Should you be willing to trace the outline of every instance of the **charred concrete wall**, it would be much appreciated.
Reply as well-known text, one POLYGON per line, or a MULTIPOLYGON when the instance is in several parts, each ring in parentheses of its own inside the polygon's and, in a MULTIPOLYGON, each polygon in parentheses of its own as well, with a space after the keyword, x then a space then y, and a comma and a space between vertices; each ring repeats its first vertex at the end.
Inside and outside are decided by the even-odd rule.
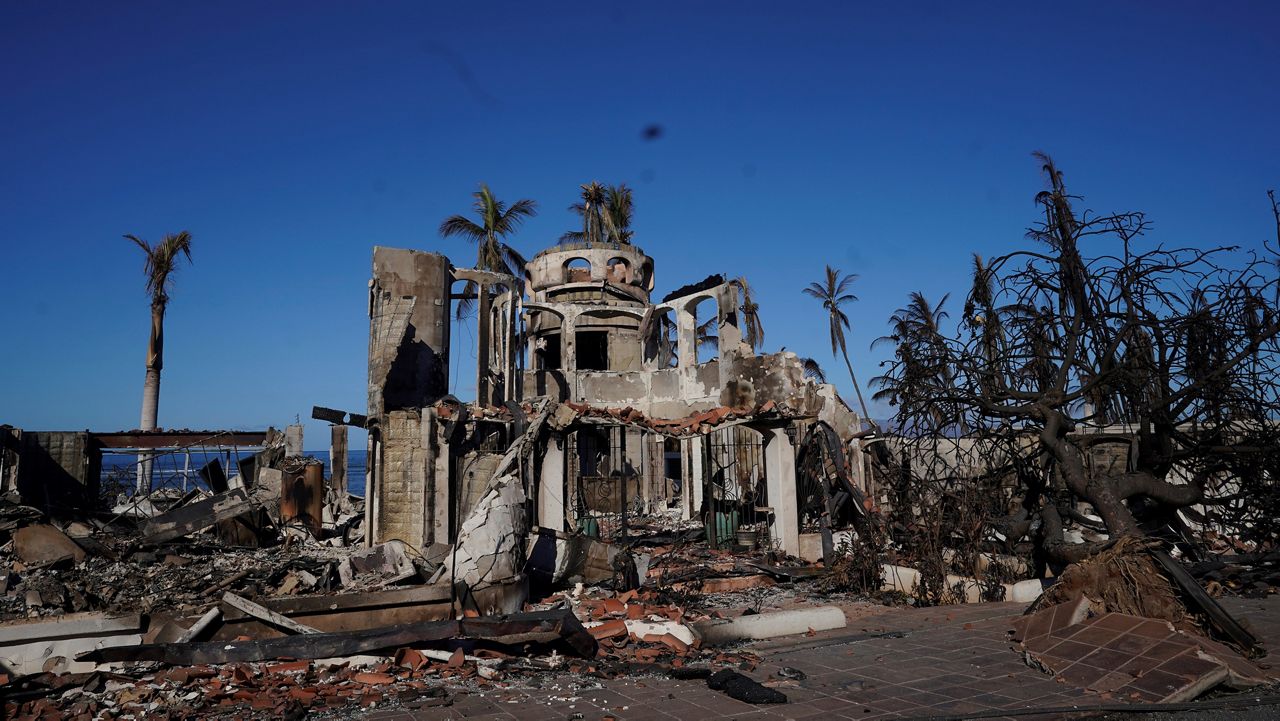
POLYGON ((50 511, 59 512, 78 511, 93 507, 98 500, 101 454, 88 432, 31 432, 21 433, 16 485, 23 502, 50 511))
POLYGON ((857 417, 837 395, 833 386, 815 384, 804 378, 801 360, 791 352, 765 355, 743 355, 711 361, 694 366, 646 371, 577 372, 573 374, 542 371, 525 371, 524 376, 526 397, 548 396, 561 401, 571 401, 603 406, 623 407, 630 406, 654 418, 677 418, 718 407, 752 407, 768 401, 783 404, 804 415, 817 416, 845 435, 857 430, 857 417))
POLYGON ((369 301, 370 329, 368 395, 369 436, 366 523, 369 540, 378 542, 397 538, 417 548, 429 544, 439 535, 435 515, 435 471, 432 450, 434 424, 425 406, 448 393, 450 291, 453 277, 449 260, 440 254, 375 246, 369 301))
POLYGON ((450 263, 444 255, 401 249, 375 247, 373 255, 373 278, 370 283, 369 416, 378 416, 383 410, 416 409, 425 406, 448 393, 450 263))
POLYGON ((0 426, 0 494, 4 495, 17 492, 17 478, 22 430, 9 426, 0 426))
POLYGON ((430 517, 432 504, 433 470, 429 438, 425 438, 422 417, 418 411, 390 411, 381 427, 382 456, 380 464, 381 482, 377 484, 375 503, 378 509, 377 534, 379 543, 397 538, 417 549, 431 543, 430 517))

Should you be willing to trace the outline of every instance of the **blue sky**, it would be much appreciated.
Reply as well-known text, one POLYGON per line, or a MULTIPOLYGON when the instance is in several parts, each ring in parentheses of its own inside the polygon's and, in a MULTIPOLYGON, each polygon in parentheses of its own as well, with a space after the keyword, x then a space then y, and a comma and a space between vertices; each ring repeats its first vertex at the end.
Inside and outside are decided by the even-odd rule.
MULTIPOLYGON (((139 253, 121 234, 153 238, 185 228, 194 235, 194 266, 180 270, 169 311, 160 421, 164 427, 277 427, 308 415, 312 405, 364 408, 370 251, 374 244, 440 250, 462 265, 475 260, 472 248, 434 232, 444 216, 467 209, 477 182, 486 181, 502 199, 533 198, 542 210, 512 242, 531 256, 575 224, 567 209, 582 181, 628 182, 636 192, 636 242, 657 260, 657 295, 713 272, 747 276, 759 295, 769 350, 785 348, 823 360, 844 393, 852 391, 830 354, 821 310, 799 291, 829 263, 858 274, 850 348, 864 384, 884 353, 867 349, 911 289, 935 298, 964 289, 970 252, 994 255, 1021 245, 1042 182, 1030 151, 1047 150, 1065 171, 1068 187, 1098 211, 1145 210, 1153 220, 1153 243, 1257 247, 1275 232, 1264 191, 1280 186, 1280 58, 1277 3, 879 3, 646 3, 614 9, 599 4, 10 2, 0 7, 0 307, 0 421, 32 429, 126 429, 137 426, 148 320, 139 253), (641 138, 650 123, 665 129, 656 141, 641 138)), ((307 446, 324 447, 323 425, 312 423, 307 446)))

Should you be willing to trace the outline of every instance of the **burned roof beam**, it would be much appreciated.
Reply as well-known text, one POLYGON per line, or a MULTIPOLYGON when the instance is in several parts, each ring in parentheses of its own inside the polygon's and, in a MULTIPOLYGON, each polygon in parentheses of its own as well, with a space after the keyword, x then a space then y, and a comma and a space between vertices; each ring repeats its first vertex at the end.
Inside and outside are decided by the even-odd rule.
POLYGON ((169 448, 202 445, 233 446, 263 446, 267 436, 266 432, 227 431, 176 431, 89 433, 90 437, 102 448, 169 448))
POLYGON ((363 428, 367 427, 368 417, 361 414, 318 406, 313 406, 311 417, 316 420, 321 420, 336 425, 345 425, 363 428))

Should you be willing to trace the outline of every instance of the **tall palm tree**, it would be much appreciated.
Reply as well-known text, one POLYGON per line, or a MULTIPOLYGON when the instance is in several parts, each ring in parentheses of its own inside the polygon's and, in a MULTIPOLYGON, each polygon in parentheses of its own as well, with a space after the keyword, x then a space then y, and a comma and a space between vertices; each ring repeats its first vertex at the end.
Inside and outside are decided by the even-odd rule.
POLYGON ((850 322, 842 307, 859 299, 850 290, 858 275, 852 274, 842 274, 839 270, 826 265, 824 278, 820 281, 811 283, 803 289, 803 293, 820 300, 829 317, 829 331, 833 355, 839 350, 842 355, 851 378, 864 419, 870 424, 874 424, 868 413, 857 379, 848 356, 846 340, 844 331, 850 327, 850 322))
POLYGON ((568 231, 561 236, 562 241, 612 242, 622 244, 630 244, 634 233, 630 228, 634 212, 633 190, 624 183, 616 186, 604 185, 596 181, 581 185, 581 200, 568 208, 581 217, 583 224, 582 230, 568 231))
POLYGON ((172 275, 176 269, 180 256, 185 256, 190 263, 191 237, 189 232, 183 231, 176 234, 168 234, 160 241, 153 245, 133 235, 123 236, 141 248, 145 255, 144 273, 146 277, 146 288, 151 297, 151 328, 148 345, 140 427, 144 431, 156 430, 164 344, 163 323, 173 279, 172 275))
MULTIPOLYGON (((952 389, 955 384, 955 376, 949 364, 950 353, 941 330, 942 322, 950 316, 944 309, 950 294, 945 295, 935 306, 921 293, 917 291, 909 294, 909 303, 891 316, 892 334, 878 338, 872 343, 873 348, 885 343, 893 344, 897 363, 896 373, 878 377, 872 383, 882 385, 882 390, 872 395, 874 400, 886 400, 893 404, 906 403, 915 398, 937 396, 939 392, 952 389)), ((968 434, 968 425, 963 417, 953 417, 946 404, 929 401, 924 408, 903 406, 899 413, 900 417, 923 412, 927 414, 936 427, 952 423, 964 434, 968 434)))
POLYGON ((629 244, 634 233, 630 228, 634 211, 633 192, 625 183, 617 186, 609 186, 605 188, 605 196, 603 217, 606 235, 609 240, 621 244, 629 244))
MULTIPOLYGON (((480 219, 478 223, 462 215, 454 215, 444 220, 439 227, 439 233, 444 237, 461 236, 477 245, 477 269, 514 276, 518 281, 524 278, 526 260, 519 252, 505 242, 506 238, 516 230, 525 219, 536 215, 536 204, 533 200, 525 199, 518 200, 509 207, 504 202, 497 199, 486 184, 481 183, 479 190, 473 193, 474 200, 473 207, 480 219)), ((467 315, 472 307, 470 297, 465 297, 458 305, 457 312, 458 318, 467 315)), ((468 282, 464 291, 464 296, 473 296, 477 289, 475 282, 468 282)))

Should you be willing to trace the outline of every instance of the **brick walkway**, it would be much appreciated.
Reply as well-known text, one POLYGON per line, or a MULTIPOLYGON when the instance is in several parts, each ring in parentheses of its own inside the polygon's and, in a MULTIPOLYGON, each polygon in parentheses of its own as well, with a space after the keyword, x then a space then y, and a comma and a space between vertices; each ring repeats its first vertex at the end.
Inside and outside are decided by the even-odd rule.
MULTIPOLYGON (((1024 604, 987 604, 926 609, 894 609, 855 620, 849 628, 808 637, 757 643, 763 664, 748 675, 788 694, 789 704, 755 707, 710 690, 703 681, 677 681, 656 677, 636 677, 597 683, 592 679, 562 675, 513 681, 512 688, 481 694, 454 694, 452 706, 376 711, 367 718, 383 721, 407 721, 411 719, 488 719, 510 721, 599 720, 611 717, 621 720, 690 721, 735 720, 924 718, 938 716, 989 715, 1001 711, 1097 704, 1098 697, 1061 683, 1027 666, 1005 638, 1010 618, 1023 612, 1024 604), (778 672, 786 666, 804 672, 802 680, 784 679, 778 672), (868 638, 866 634, 900 632, 905 635, 893 638, 868 638)), ((1263 601, 1231 600, 1226 605, 1230 611, 1248 619, 1261 638, 1280 644, 1280 596, 1263 601)))

